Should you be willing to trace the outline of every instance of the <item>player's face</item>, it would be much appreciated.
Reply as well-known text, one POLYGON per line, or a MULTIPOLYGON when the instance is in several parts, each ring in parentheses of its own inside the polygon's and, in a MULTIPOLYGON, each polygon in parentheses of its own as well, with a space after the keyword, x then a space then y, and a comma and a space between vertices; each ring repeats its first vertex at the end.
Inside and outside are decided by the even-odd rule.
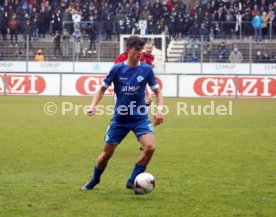
POLYGON ((138 47, 133 47, 128 49, 128 55, 131 60, 137 62, 139 61, 140 57, 143 47, 137 46, 138 47))
POLYGON ((153 49, 153 45, 151 44, 147 44, 146 43, 145 47, 144 51, 145 49, 145 54, 149 56, 150 55, 151 55, 153 49))

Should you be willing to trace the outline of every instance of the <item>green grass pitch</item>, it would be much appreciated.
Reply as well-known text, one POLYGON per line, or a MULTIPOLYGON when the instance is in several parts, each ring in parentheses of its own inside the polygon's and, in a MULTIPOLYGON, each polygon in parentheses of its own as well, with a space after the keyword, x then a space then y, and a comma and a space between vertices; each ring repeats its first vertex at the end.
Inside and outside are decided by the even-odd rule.
MULTIPOLYGON (((176 101, 200 105, 208 104, 213 100, 217 104, 228 105, 228 99, 201 99, 166 98, 164 103, 170 107, 170 113, 165 116, 165 124, 156 128, 157 142, 157 149, 147 171, 156 177, 156 188, 152 193, 145 195, 135 195, 129 190, 125 189, 125 183, 130 174, 139 152, 135 136, 131 133, 118 148, 103 176, 100 184, 92 191, 84 192, 79 189, 87 182, 92 173, 91 169, 102 148, 104 133, 111 117, 107 116, 86 117, 80 108, 77 116, 74 111, 61 115, 61 102, 71 102, 75 105, 89 105, 91 97, 42 97, 0 96, 0 217, 96 217, 169 216, 226 217, 230 216, 241 217, 273 217, 276 212, 276 99, 231 99, 233 112, 232 116, 198 116, 176 115, 176 101), (43 110, 44 104, 50 101, 58 105, 57 115, 47 116, 43 110)), ((106 105, 111 103, 111 98, 106 98, 100 103, 106 105)))

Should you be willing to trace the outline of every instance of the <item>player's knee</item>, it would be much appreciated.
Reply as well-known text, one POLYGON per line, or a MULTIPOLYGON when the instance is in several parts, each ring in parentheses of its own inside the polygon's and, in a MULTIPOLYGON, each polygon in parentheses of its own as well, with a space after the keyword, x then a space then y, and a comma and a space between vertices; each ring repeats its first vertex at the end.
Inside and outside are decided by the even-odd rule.
POLYGON ((150 154, 154 153, 155 149, 155 145, 156 144, 153 143, 145 145, 144 149, 146 153, 150 154))

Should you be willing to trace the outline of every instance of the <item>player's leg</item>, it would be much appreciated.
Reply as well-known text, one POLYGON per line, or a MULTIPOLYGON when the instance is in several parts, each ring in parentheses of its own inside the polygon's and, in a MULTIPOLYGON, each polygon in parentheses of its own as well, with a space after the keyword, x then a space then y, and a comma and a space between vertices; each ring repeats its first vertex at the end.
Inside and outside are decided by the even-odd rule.
POLYGON ((150 161, 155 150, 155 135, 152 133, 148 133, 141 136, 141 138, 139 140, 142 146, 144 147, 143 150, 137 160, 131 175, 128 180, 126 186, 129 189, 133 189, 134 187, 134 181, 137 176, 141 173, 142 173, 146 170, 147 166, 150 161))
POLYGON ((149 134, 144 134, 139 140, 141 144, 144 148, 143 153, 142 151, 136 163, 140 165, 142 165, 147 166, 151 159, 156 147, 155 146, 155 135, 152 133, 147 133, 149 134))
POLYGON ((128 180, 126 186, 126 187, 130 189, 133 189, 134 183, 136 176, 145 171, 148 164, 155 150, 155 139, 154 130, 152 126, 150 121, 147 119, 136 122, 133 124, 132 129, 134 132, 137 138, 140 143, 144 148, 139 157, 137 160, 131 175, 128 180))
POLYGON ((93 178, 82 187, 83 190, 90 190, 94 188, 98 183, 100 183, 101 176, 103 173, 108 163, 108 162, 113 155, 114 152, 118 145, 116 144, 105 144, 102 152, 99 156, 97 160, 96 164, 94 167, 94 173, 93 178))
POLYGON ((101 154, 100 154, 94 167, 94 175, 92 179, 85 185, 81 188, 84 190, 90 190, 94 188, 100 181, 101 176, 103 173, 107 165, 109 160, 112 156, 119 143, 125 138, 129 131, 128 127, 115 121, 111 121, 110 125, 106 133, 105 139, 105 143, 104 148, 101 154))

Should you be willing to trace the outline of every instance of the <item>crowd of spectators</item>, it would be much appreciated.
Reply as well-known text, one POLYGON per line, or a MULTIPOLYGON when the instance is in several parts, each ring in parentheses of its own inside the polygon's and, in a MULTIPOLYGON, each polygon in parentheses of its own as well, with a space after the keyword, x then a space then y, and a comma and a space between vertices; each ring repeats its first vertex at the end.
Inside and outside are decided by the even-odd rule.
POLYGON ((260 36, 267 37, 271 30, 274 34, 276 31, 276 21, 275 17, 276 7, 276 2, 273 0, 191 0, 186 5, 180 0, 111 0, 63 0, 59 1, 55 0, 0 0, 0 30, 4 41, 7 37, 8 32, 10 36, 11 43, 16 43, 18 33, 30 35, 33 40, 37 40, 41 37, 45 37, 45 34, 51 34, 55 35, 58 30, 61 34, 65 28, 71 36, 78 28, 82 33, 86 30, 88 22, 92 24, 96 37, 100 34, 104 35, 106 40, 111 40, 111 35, 139 33, 139 21, 143 20, 147 21, 146 34, 160 34, 164 32, 175 38, 187 35, 191 37, 197 37, 202 36, 208 40, 210 33, 214 37, 231 37, 236 34, 239 35, 241 30, 244 36, 254 35, 254 28, 258 37, 255 40, 260 40, 260 36), (29 20, 31 24, 31 30, 24 26, 29 20))
MULTIPOLYGON (((61 45, 63 50, 68 51, 68 44, 70 37, 76 42, 75 51, 77 55, 81 52, 79 45, 80 40, 83 40, 86 44, 84 52, 92 53, 96 52, 95 42, 100 37, 105 40, 112 40, 112 35, 116 35, 118 39, 120 34, 139 34, 141 31, 141 22, 146 23, 145 34, 159 34, 164 33, 175 39, 186 37, 188 36, 192 43, 191 49, 195 46, 193 42, 197 41, 201 37, 206 41, 215 38, 230 38, 241 35, 245 37, 255 34, 255 40, 259 41, 272 35, 275 36, 276 32, 276 0, 189 0, 185 5, 182 0, 66 0, 0 0, 0 30, 3 40, 10 40, 10 46, 17 46, 18 34, 22 34, 26 42, 27 35, 33 42, 46 35, 53 35, 55 57, 61 54, 61 45)), ((191 54, 195 57, 195 52, 191 54)))

